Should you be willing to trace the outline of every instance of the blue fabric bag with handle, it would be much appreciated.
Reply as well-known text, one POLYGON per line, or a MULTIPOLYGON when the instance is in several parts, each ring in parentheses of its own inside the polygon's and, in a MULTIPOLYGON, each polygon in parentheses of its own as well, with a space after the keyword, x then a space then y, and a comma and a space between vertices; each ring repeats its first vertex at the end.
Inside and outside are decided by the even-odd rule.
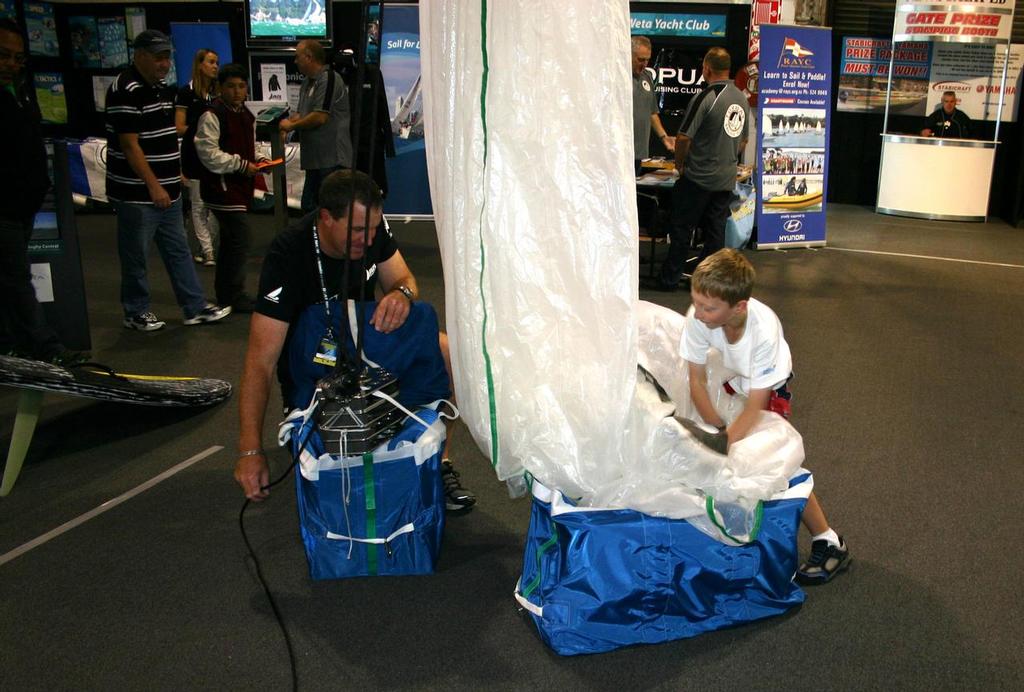
POLYGON ((296 483, 300 530, 313 580, 364 576, 426 574, 434 571, 441 547, 445 516, 445 501, 440 471, 445 439, 444 422, 435 410, 424 407, 408 418, 400 432, 387 443, 362 456, 341 457, 327 453, 312 420, 303 420, 302 412, 296 412, 282 426, 279 438, 299 457, 296 483))
POLYGON ((798 566, 797 537, 801 514, 814 482, 810 474, 803 470, 791 479, 789 489, 762 503, 750 543, 739 545, 724 544, 697 529, 686 520, 654 517, 632 510, 575 507, 561 495, 534 481, 532 514, 525 546, 522 574, 515 593, 516 600, 530 613, 545 644, 561 655, 599 653, 634 644, 650 644, 685 638, 783 613, 804 601, 804 593, 792 580, 798 566))
POLYGON ((440 552, 445 516, 445 501, 440 470, 446 434, 439 407, 449 393, 449 380, 438 342, 437 315, 428 303, 416 302, 402 327, 386 335, 368 324, 376 304, 330 301, 330 327, 335 335, 347 337, 340 347, 355 353, 353 334, 363 331, 364 363, 385 368, 399 379, 397 405, 411 415, 393 439, 362 456, 344 456, 327 450, 316 427, 312 400, 317 381, 332 370, 311 360, 329 325, 323 304, 310 306, 296 320, 289 340, 288 367, 294 385, 286 395, 291 412, 279 429, 279 444, 288 445, 298 464, 296 483, 300 528, 312 579, 330 579, 361 576, 422 574, 433 572, 440 552))

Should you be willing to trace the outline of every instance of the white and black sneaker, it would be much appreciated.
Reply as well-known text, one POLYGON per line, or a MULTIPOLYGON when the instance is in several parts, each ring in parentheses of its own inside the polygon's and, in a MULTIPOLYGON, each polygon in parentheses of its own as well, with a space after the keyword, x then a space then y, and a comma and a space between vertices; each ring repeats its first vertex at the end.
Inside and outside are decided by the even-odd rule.
POLYGON ((166 323, 160 320, 151 312, 146 312, 138 315, 125 317, 123 324, 125 328, 146 332, 155 331, 163 328, 166 323))
POLYGON ((823 539, 812 541, 812 553, 808 560, 801 565, 795 576, 797 583, 804 585, 815 585, 827 583, 838 574, 847 569, 852 560, 848 546, 841 536, 839 536, 840 545, 836 546, 823 539))
POLYGON ((229 306, 222 307, 212 304, 207 304, 205 308, 192 317, 185 318, 183 322, 187 326, 216 322, 228 316, 233 309, 229 306))
POLYGON ((450 461, 442 460, 441 474, 444 487, 447 512, 460 513, 468 512, 474 505, 476 501, 475 495, 461 486, 459 479, 459 473, 455 471, 450 461))

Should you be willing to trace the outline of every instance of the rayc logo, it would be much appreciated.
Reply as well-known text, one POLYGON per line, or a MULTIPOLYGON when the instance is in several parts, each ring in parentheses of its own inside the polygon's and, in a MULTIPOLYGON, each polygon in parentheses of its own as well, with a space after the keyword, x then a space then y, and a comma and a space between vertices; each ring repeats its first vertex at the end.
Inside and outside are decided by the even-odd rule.
POLYGON ((792 56, 796 58, 800 58, 814 55, 813 51, 803 48, 796 40, 786 37, 782 51, 791 53, 792 56))
POLYGON ((794 39, 786 37, 780 55, 778 63, 779 68, 786 68, 790 67, 795 68, 814 69, 815 65, 811 57, 815 54, 810 50, 802 46, 794 39))
POLYGON ((799 232, 802 228, 802 221, 798 219, 791 219, 786 221, 783 225, 783 230, 787 233, 795 233, 799 232))

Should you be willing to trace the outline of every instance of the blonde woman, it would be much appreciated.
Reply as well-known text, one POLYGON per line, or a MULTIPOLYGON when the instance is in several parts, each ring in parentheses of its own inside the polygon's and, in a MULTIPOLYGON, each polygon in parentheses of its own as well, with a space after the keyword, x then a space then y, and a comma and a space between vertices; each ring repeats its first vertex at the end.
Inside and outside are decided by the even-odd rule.
POLYGON ((199 116, 210 108, 219 91, 217 77, 219 66, 219 57, 213 50, 204 48, 197 51, 192 63, 192 79, 178 91, 176 101, 175 122, 178 135, 182 137, 181 154, 182 171, 187 183, 186 188, 190 199, 192 227, 201 254, 194 254, 195 261, 206 266, 215 266, 213 235, 216 231, 216 219, 200 198, 199 181, 202 167, 195 150, 194 139, 199 116))

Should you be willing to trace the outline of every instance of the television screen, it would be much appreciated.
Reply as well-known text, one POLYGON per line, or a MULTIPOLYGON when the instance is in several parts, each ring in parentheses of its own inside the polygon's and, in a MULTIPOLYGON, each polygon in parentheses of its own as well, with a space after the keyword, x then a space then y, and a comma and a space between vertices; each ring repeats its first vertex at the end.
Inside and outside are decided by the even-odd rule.
POLYGON ((326 44, 331 42, 331 0, 245 0, 247 35, 247 44, 251 46, 286 44, 309 38, 317 39, 326 44))

